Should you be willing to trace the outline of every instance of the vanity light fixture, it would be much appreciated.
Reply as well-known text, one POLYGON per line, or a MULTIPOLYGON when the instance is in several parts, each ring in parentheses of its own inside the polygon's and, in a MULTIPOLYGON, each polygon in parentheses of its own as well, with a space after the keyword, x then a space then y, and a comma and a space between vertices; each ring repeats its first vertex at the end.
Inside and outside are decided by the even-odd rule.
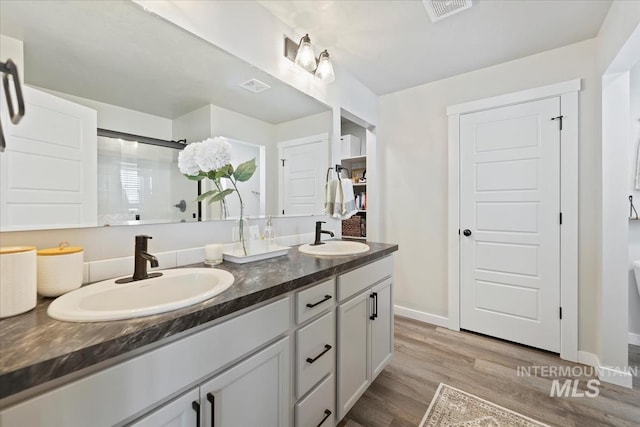
POLYGON ((301 38, 299 44, 285 36, 285 47, 284 56, 291 60, 297 65, 309 72, 314 74, 317 78, 329 84, 335 80, 335 75, 329 54, 326 49, 320 54, 319 58, 316 59, 309 35, 307 34, 301 38))
POLYGON ((294 63, 299 66, 312 73, 317 67, 316 59, 315 56, 309 35, 307 34, 302 37, 298 46, 297 52, 295 58, 294 63))
POLYGON ((335 76, 331 60, 330 59, 328 51, 326 49, 320 54, 318 62, 318 66, 315 72, 315 76, 328 83, 335 81, 335 76))

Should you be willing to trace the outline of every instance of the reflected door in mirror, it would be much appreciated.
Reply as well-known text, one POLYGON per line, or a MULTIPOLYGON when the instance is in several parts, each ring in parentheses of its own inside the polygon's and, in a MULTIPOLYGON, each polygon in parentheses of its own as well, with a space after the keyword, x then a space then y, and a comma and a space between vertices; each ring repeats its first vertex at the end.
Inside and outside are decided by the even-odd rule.
POLYGON ((34 88, 24 86, 27 113, 18 126, 12 124, 8 118, 6 104, 2 95, 2 122, 7 123, 6 130, 7 150, 1 154, 1 221, 2 231, 45 228, 61 228, 96 225, 96 111, 34 88))
POLYGON ((281 142, 278 144, 281 162, 280 192, 281 196, 281 214, 286 215, 318 214, 323 212, 325 175, 328 167, 327 155, 328 151, 328 134, 322 134, 314 136, 281 142))

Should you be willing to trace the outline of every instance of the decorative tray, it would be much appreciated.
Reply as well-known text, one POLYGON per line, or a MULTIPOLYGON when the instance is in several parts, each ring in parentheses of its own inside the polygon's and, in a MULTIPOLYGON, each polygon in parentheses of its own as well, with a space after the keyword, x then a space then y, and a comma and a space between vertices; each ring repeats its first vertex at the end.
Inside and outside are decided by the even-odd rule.
POLYGON ((231 262, 241 264, 257 261, 280 256, 286 255, 291 248, 287 246, 280 246, 274 243, 268 244, 268 242, 261 240, 253 240, 248 242, 248 254, 244 255, 243 250, 235 246, 238 244, 226 244, 223 253, 223 260, 231 262))

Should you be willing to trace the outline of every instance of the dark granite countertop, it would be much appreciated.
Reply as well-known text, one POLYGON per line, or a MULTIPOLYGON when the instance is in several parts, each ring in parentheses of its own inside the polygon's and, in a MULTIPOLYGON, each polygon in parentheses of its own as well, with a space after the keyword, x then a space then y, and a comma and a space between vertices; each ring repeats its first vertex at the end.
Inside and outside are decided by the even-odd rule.
MULTIPOLYGON (((398 250, 398 245, 367 242, 371 250, 359 255, 335 257, 318 257, 302 254, 294 247, 284 256, 242 265, 227 262, 215 267, 230 271, 236 279, 231 288, 209 300, 183 309, 156 315, 127 320, 93 323, 74 323, 57 321, 48 317, 46 311, 51 299, 40 299, 36 308, 24 314, 0 320, 0 399, 4 398, 154 343, 216 319, 375 260, 398 250)), ((205 267, 201 264, 188 267, 205 267)))

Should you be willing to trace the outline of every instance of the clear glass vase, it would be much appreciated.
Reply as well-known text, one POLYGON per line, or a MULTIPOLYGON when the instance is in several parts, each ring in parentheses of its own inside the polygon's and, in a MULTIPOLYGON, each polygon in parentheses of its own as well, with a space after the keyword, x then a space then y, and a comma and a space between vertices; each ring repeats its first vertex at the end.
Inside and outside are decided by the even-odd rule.
POLYGON ((246 256, 250 254, 250 240, 249 223, 247 219, 241 216, 235 223, 233 230, 233 252, 234 256, 246 256))

